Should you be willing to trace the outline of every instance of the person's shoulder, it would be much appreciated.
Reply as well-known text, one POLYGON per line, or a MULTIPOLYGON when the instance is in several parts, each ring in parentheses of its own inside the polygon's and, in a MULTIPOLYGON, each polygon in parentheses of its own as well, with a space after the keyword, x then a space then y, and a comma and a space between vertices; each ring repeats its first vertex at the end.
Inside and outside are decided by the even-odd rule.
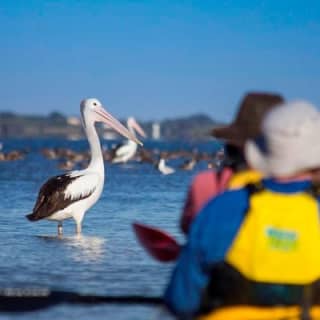
POLYGON ((208 179, 212 179, 213 176, 217 174, 216 171, 208 169, 209 170, 202 171, 198 173, 193 177, 193 181, 194 183, 197 182, 204 181, 208 179))
POLYGON ((228 225, 239 225, 245 216, 246 211, 248 210, 249 202, 249 194, 247 188, 239 188, 241 189, 229 190, 224 192, 209 201, 198 214, 191 226, 191 237, 194 239, 198 238, 201 239, 207 236, 211 237, 210 234, 216 234, 220 230, 225 230, 228 225))
POLYGON ((226 167, 220 171, 218 171, 210 169, 202 171, 196 174, 193 178, 193 184, 201 184, 208 183, 208 181, 212 181, 216 179, 217 180, 221 177, 225 175, 230 175, 230 177, 233 173, 232 169, 226 167))
POLYGON ((233 214, 231 213, 242 212, 247 209, 248 205, 248 191, 246 187, 232 190, 228 190, 211 199, 205 206, 200 213, 202 217, 209 215, 212 217, 213 215, 217 217, 221 215, 225 216, 228 213, 233 214))
POLYGON ((238 202, 248 198, 248 190, 246 186, 238 189, 230 189, 226 190, 214 198, 211 199, 208 203, 208 205, 226 204, 231 205, 236 205, 238 202))

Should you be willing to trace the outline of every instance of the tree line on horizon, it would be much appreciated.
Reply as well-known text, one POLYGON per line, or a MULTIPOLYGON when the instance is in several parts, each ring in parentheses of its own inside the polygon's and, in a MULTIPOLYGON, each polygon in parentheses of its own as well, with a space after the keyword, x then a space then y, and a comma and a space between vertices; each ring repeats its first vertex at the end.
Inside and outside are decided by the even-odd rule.
MULTIPOLYGON (((4 111, 0 113, 0 137, 4 138, 15 137, 22 137, 53 136, 62 137, 83 136, 82 127, 80 123, 76 124, 68 122, 70 118, 59 112, 53 111, 46 116, 38 115, 24 115, 12 112, 4 111)), ((205 139, 209 137, 209 133, 212 128, 221 123, 213 119, 209 115, 198 113, 190 116, 164 119, 160 121, 142 121, 140 123, 150 138, 152 130, 152 126, 155 122, 160 124, 161 138, 166 139, 205 139)), ((122 119, 121 122, 126 123, 126 119, 122 119)), ((103 130, 101 127, 99 131, 103 130)))

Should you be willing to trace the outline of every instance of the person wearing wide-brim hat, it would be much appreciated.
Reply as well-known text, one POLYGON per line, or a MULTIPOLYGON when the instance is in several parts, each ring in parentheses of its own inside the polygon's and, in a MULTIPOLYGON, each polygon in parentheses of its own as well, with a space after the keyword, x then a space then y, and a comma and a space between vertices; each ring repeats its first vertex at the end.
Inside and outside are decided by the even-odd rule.
POLYGON ((214 128, 211 133, 215 137, 225 143, 224 151, 225 157, 222 168, 219 172, 216 170, 208 170, 200 173, 195 176, 189 189, 183 210, 180 223, 182 230, 187 233, 193 219, 203 206, 206 203, 220 192, 230 187, 239 187, 247 183, 261 179, 261 174, 256 171, 248 170, 243 151, 244 144, 249 139, 253 139, 259 136, 261 132, 261 124, 264 117, 268 112, 281 104, 285 101, 282 96, 278 94, 265 92, 250 92, 244 96, 239 106, 237 114, 234 120, 231 124, 214 128))
POLYGON ((282 96, 278 94, 257 92, 253 92, 245 95, 240 104, 238 111, 234 120, 231 124, 213 128, 211 133, 215 137, 224 141, 228 144, 241 148, 242 148, 247 140, 257 137, 261 132, 261 124, 266 114, 276 106, 281 105, 284 101, 282 96))
MULTIPOLYGON (((257 182, 223 193, 212 200, 202 209, 192 224, 188 237, 188 243, 183 247, 165 295, 165 300, 170 310, 183 319, 190 319, 202 312, 244 305, 243 315, 239 307, 235 318, 251 318, 248 309, 263 305, 269 307, 294 305, 303 306, 307 319, 308 308, 315 304, 320 305, 320 231, 319 214, 320 190, 313 185, 312 181, 314 172, 320 169, 320 113, 312 104, 302 101, 282 104, 268 113, 262 123, 260 136, 246 141, 244 147, 245 158, 251 167, 262 172, 265 178, 257 182)), ((256 311, 256 318, 264 318, 265 313, 260 314, 256 311)))

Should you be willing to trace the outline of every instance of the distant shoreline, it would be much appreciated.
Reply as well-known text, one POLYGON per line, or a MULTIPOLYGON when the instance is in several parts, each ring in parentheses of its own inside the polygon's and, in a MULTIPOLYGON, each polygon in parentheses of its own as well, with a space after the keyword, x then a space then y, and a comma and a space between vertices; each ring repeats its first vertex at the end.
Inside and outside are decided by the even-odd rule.
MULTIPOLYGON (((76 140, 84 138, 84 136, 80 119, 76 117, 69 117, 57 112, 51 112, 48 116, 28 115, 22 115, 9 112, 0 112, 0 139, 11 138, 42 137, 57 137, 66 138, 72 140, 76 140)), ((211 119, 208 115, 202 114, 196 114, 191 116, 168 119, 160 121, 148 121, 140 122, 150 138, 152 137, 153 125, 156 123, 160 128, 160 138, 165 139, 207 139, 210 137, 209 133, 213 127, 220 125, 218 121, 211 119)), ((113 139, 118 137, 108 128, 98 127, 99 133, 103 135, 106 139, 113 139)), ((125 119, 121 122, 125 123, 125 119)))

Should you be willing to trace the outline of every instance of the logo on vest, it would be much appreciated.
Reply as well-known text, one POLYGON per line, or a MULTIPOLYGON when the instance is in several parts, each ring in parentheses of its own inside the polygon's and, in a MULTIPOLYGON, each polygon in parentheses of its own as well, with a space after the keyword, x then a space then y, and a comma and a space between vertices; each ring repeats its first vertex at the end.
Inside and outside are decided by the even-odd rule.
POLYGON ((298 243, 297 244, 298 237, 297 233, 294 231, 279 229, 273 227, 269 227, 266 229, 266 233, 268 240, 268 246, 273 249, 284 251, 292 251, 296 250, 298 243))

